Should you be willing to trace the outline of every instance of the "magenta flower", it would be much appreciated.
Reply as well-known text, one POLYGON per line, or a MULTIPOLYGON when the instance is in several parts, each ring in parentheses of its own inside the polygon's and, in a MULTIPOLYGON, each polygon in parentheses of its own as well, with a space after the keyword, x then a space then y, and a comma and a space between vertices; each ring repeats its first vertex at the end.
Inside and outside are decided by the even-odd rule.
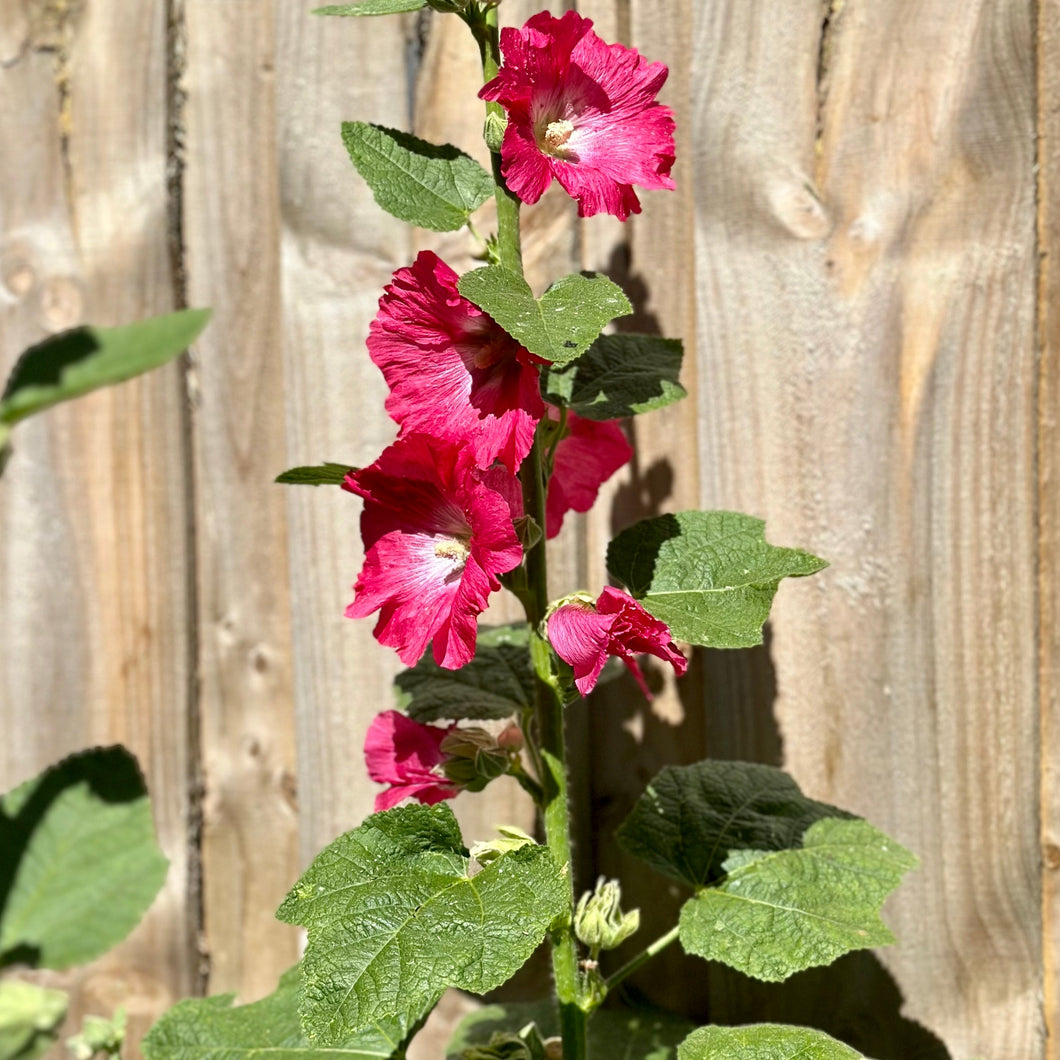
POLYGON ((385 408, 405 432, 419 432, 469 445, 477 466, 486 468, 498 458, 513 474, 531 447, 536 424, 545 411, 539 392, 537 364, 544 363, 516 342, 487 315, 457 292, 457 274, 430 251, 422 251, 412 266, 397 270, 380 300, 378 314, 371 325, 367 345, 372 361, 380 368, 390 389, 385 408))
POLYGON ((502 172, 511 191, 524 202, 535 203, 555 178, 578 203, 580 217, 605 212, 624 220, 642 208, 632 186, 674 189, 670 173, 674 160, 674 122, 671 110, 654 99, 669 74, 665 64, 646 62, 635 49, 603 42, 592 30, 592 21, 568 10, 560 19, 545 11, 530 18, 522 29, 504 28, 499 39, 503 62, 499 74, 480 91, 481 98, 501 103, 509 117, 501 148, 502 172))
MULTIPOLYGON (((547 536, 550 540, 560 532, 564 516, 569 511, 584 513, 592 508, 602 484, 631 459, 632 449, 619 425, 612 421, 592 421, 568 412, 565 433, 557 448, 547 498, 547 536)), ((559 411, 550 405, 547 414, 554 420, 558 419, 559 411)))
POLYGON ((347 617, 362 617, 379 610, 374 636, 383 644, 395 648, 405 665, 414 665, 432 640, 435 662, 453 670, 466 664, 474 655, 477 616, 486 608, 489 594, 501 587, 497 575, 518 566, 523 552, 515 532, 507 499, 482 481, 482 474, 457 443, 409 433, 390 445, 371 466, 349 473, 342 487, 365 499, 360 525, 366 552, 364 566, 355 586, 356 597, 346 610, 347 617))
POLYGON ((652 698, 641 670, 635 659, 635 654, 651 654, 671 664, 679 677, 687 670, 687 661, 674 644, 666 624, 652 617, 639 603, 626 593, 606 586, 594 605, 589 598, 573 599, 563 603, 548 617, 547 635, 557 654, 572 667, 578 692, 584 696, 592 690, 609 655, 617 656, 623 661, 648 699, 652 698))
POLYGON ((445 777, 444 766, 449 757, 441 749, 441 744, 450 733, 456 729, 455 725, 444 728, 419 723, 394 710, 380 713, 372 722, 366 736, 364 748, 369 776, 377 782, 391 785, 387 790, 377 794, 375 801, 375 811, 390 809, 409 796, 429 805, 456 796, 461 788, 445 777))

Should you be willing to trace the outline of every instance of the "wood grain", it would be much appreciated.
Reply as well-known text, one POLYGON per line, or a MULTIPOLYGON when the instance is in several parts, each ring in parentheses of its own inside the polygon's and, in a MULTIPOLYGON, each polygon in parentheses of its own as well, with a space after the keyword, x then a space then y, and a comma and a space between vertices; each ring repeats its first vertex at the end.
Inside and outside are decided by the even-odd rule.
MULTIPOLYGON (((62 977, 75 990, 70 1026, 86 1011, 101 1012, 125 1004, 134 1042, 162 1009, 194 987, 196 911, 188 896, 188 600, 183 398, 180 369, 172 365, 145 378, 79 400, 21 425, 14 433, 15 454, 0 487, 0 592, 5 630, 0 642, 0 711, 5 719, 0 788, 25 779, 66 754, 89 745, 121 741, 136 753, 147 775, 161 844, 171 861, 167 884, 146 919, 126 942, 94 965, 62 977)), ((0 20, 0 104, 7 143, 0 175, 0 312, 5 370, 24 346, 84 321, 113 326, 174 308, 167 225, 167 59, 165 4, 158 0, 125 12, 112 5, 6 4, 0 20)))

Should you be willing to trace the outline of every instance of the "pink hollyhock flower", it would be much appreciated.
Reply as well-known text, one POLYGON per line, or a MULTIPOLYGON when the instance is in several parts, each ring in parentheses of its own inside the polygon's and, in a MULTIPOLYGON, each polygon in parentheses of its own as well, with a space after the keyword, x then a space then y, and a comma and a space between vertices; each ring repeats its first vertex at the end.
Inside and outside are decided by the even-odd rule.
POLYGON ((476 638, 476 617, 485 609, 489 594, 501 587, 497 575, 516 567, 523 557, 506 498, 483 482, 481 473, 457 443, 409 433, 390 445, 371 466, 347 474, 343 487, 365 499, 360 525, 366 551, 364 566, 355 586, 356 597, 346 610, 347 617, 362 617, 379 610, 374 636, 383 644, 394 647, 404 664, 414 665, 432 640, 435 661, 444 668, 457 669, 473 658, 476 638))
POLYGON ((480 91, 481 98, 501 103, 509 117, 501 148, 502 172, 511 191, 525 202, 536 203, 554 178, 578 201, 580 217, 605 212, 624 220, 642 208, 632 186, 673 189, 675 185, 669 175, 674 159, 674 122, 671 109, 654 101, 669 72, 663 63, 648 63, 635 49, 603 42, 592 30, 592 21, 568 10, 560 19, 545 11, 530 18, 522 29, 504 28, 499 39, 503 63, 497 76, 480 91))
POLYGON ((634 655, 640 653, 651 654, 671 664, 679 677, 687 670, 687 661, 673 643, 669 629, 666 624, 654 618, 627 593, 606 586, 594 605, 589 598, 573 599, 560 605, 548 618, 547 627, 548 638, 558 655, 572 667, 578 692, 584 696, 592 690, 609 655, 617 656, 623 661, 648 699, 652 697, 634 655))
POLYGON ((376 782, 392 785, 375 797, 376 812, 392 808, 408 796, 428 805, 456 796, 461 788, 446 777, 443 766, 449 757, 442 751, 441 744, 457 727, 453 725, 445 728, 419 723, 394 710, 378 714, 370 726, 366 736, 364 748, 369 776, 376 782))
MULTIPOLYGON (((593 421, 568 412, 565 433, 556 450, 547 499, 547 536, 550 540, 560 532, 564 516, 569 511, 588 512, 594 504, 601 485, 630 460, 633 451, 620 426, 612 421, 593 421)), ((548 414, 551 419, 558 420, 559 410, 549 405, 548 414)))
POLYGON ((488 467, 498 458, 513 474, 531 447, 536 424, 545 411, 539 392, 537 364, 545 362, 531 354, 457 290, 458 275, 432 252, 422 251, 412 266, 398 270, 380 298, 378 314, 371 325, 367 345, 372 360, 381 370, 391 391, 385 404, 389 414, 406 432, 420 432, 468 444, 479 467, 488 467))

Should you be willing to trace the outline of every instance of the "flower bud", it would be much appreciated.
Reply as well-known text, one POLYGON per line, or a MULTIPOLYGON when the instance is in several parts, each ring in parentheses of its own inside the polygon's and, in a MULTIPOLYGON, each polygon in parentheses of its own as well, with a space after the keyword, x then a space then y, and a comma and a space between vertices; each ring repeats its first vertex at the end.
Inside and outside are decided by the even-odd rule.
POLYGON ((490 781, 508 773, 511 761, 511 755, 508 749, 498 743, 498 737, 480 728, 473 727, 453 730, 442 742, 441 750, 447 757, 443 765, 445 776, 454 783, 466 786, 471 790, 480 790, 490 781))
POLYGON ((496 153, 500 152, 507 124, 507 120, 504 115, 492 110, 486 116, 483 132, 483 136, 487 146, 491 152, 496 153))
POLYGON ((471 857, 481 865, 486 865, 503 855, 527 845, 535 844, 535 840, 522 830, 514 826, 506 825, 497 828, 502 838, 489 841, 480 842, 473 845, 470 850, 471 857))
POLYGON ((639 927, 639 910, 635 909, 624 915, 620 909, 621 889, 618 880, 607 880, 601 876, 598 880, 594 891, 584 893, 579 901, 574 918, 575 935, 594 953, 615 948, 637 931, 639 927))

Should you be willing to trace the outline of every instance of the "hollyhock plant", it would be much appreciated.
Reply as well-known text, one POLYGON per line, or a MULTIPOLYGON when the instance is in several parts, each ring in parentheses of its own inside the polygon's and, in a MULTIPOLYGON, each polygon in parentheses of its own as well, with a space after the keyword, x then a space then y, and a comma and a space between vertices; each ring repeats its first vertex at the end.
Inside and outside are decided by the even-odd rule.
POLYGON ((462 788, 446 777, 443 767, 450 757, 442 749, 442 743, 458 726, 442 727, 419 723, 393 709, 377 715, 370 726, 365 739, 364 750, 369 777, 376 782, 391 785, 388 789, 378 794, 375 800, 375 811, 388 810, 409 796, 424 804, 433 804, 456 796, 462 788))
POLYGON ((583 594, 567 598, 552 612, 547 621, 548 638, 557 654, 573 668, 576 689, 584 696, 594 688, 608 656, 617 656, 623 661, 648 699, 653 698, 634 655, 651 654, 671 664, 679 677, 687 670, 687 661, 674 644, 666 624, 652 617, 639 603, 626 593, 606 586, 595 602, 583 594))
POLYGON ((500 32, 501 70, 479 93, 482 98, 502 104, 509 118, 501 146, 502 172, 510 191, 527 204, 536 202, 555 178, 578 203, 580 217, 605 212, 624 220, 641 209, 633 184, 649 189, 674 189, 670 173, 674 160, 674 122, 671 110, 654 99, 668 76, 665 64, 648 62, 634 49, 602 41, 592 30, 592 21, 568 10, 560 19, 544 11, 530 18, 522 29, 505 28, 500 32))
POLYGON ((432 639, 435 662, 451 670, 463 666, 474 656, 477 616, 485 609, 489 595, 501 587, 497 576, 520 564, 522 553, 506 498, 483 483, 481 473, 460 445, 419 434, 401 436, 369 467, 348 473, 342 486, 366 500, 360 523, 366 552, 364 566, 355 586, 356 597, 346 610, 347 617, 361 617, 380 611, 374 634, 381 643, 395 648, 404 664, 416 663, 432 639))
POLYGON ((372 361, 380 368, 390 389, 386 410, 404 431, 420 432, 468 444, 479 467, 488 467, 497 458, 514 474, 532 444, 536 425, 545 411, 539 392, 537 364, 543 363, 502 330, 490 317, 457 292, 458 274, 431 252, 421 251, 412 266, 397 270, 379 302, 379 312, 370 327, 367 345, 372 361))

